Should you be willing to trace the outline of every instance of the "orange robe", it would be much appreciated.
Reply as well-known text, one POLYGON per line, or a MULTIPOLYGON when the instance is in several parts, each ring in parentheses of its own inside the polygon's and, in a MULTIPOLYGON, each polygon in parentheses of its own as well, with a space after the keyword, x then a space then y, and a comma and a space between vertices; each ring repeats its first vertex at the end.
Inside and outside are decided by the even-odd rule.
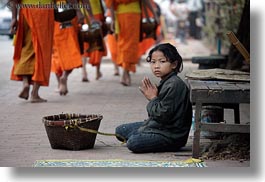
POLYGON ((116 38, 114 34, 108 34, 107 37, 106 42, 107 40, 108 49, 109 49, 112 61, 117 64, 117 42, 116 38))
MULTIPOLYGON (((106 43, 108 47, 108 51, 109 50, 112 62, 115 62, 113 63, 117 64, 117 42, 116 37, 114 33, 110 34, 107 34, 106 39, 106 43)), ((111 13, 108 9, 107 14, 107 16, 110 17, 111 17, 111 16, 110 12, 111 13)))
POLYGON ((138 53, 139 60, 143 54, 144 55, 155 43, 155 40, 152 38, 147 38, 143 39, 139 44, 138 53))
MULTIPOLYGON (((156 41, 152 38, 144 38, 139 44, 138 52, 138 56, 140 59, 142 55, 146 53, 146 51, 147 51, 154 45, 156 41)), ((150 11, 147 7, 147 12, 149 17, 152 18, 154 18, 153 13, 152 15, 151 9, 150 11)), ((145 18, 146 18, 146 16, 143 10, 142 11, 142 17, 145 18)), ((151 0, 151 3, 154 8, 155 8, 155 4, 153 0, 151 0)), ((159 31, 157 27, 156 34, 159 34, 159 31)))
MULTIPOLYGON (((155 40, 152 38, 146 38, 142 40, 139 44, 139 46, 138 57, 141 58, 141 56, 145 54, 149 49, 157 43, 157 40, 155 40)), ((156 31, 156 35, 158 39, 161 35, 161 25, 158 25, 156 31)))
POLYGON ((123 67, 124 69, 132 72, 136 72, 136 65, 138 62, 138 48, 140 32, 140 27, 141 11, 139 1, 135 0, 106 0, 106 4, 108 8, 111 8, 112 4, 115 8, 116 16, 116 22, 115 30, 117 34, 118 38, 117 39, 117 57, 116 64, 123 67))
MULTIPOLYGON (((82 55, 88 57, 89 57, 89 62, 92 66, 96 66, 100 65, 102 57, 105 56, 107 56, 107 50, 104 39, 103 41, 104 47, 104 51, 100 51, 96 50, 92 52, 88 53, 86 52, 82 55)), ((90 3, 92 7, 92 11, 95 18, 95 19, 103 22, 104 20, 103 12, 102 11, 100 5, 99 0, 90 0, 90 3)), ((89 47, 88 43, 84 43, 84 50, 88 50, 86 49, 89 47)))
POLYGON ((62 29, 60 27, 60 22, 54 22, 54 40, 53 44, 52 65, 52 72, 56 73, 57 75, 61 76, 63 71, 70 70, 77 68, 82 66, 81 56, 80 51, 77 34, 78 34, 78 28, 77 17, 71 21, 71 22, 73 26, 62 29))
POLYGON ((21 81, 23 75, 27 75, 29 72, 23 72, 23 69, 27 67, 22 64, 20 64, 22 59, 27 59, 28 53, 29 51, 31 55, 30 59, 34 62, 30 75, 32 75, 31 80, 43 86, 48 86, 49 82, 51 66, 51 59, 52 51, 54 20, 54 10, 46 8, 42 9, 37 7, 35 8, 21 8, 19 14, 18 29, 16 34, 16 38, 14 44, 14 57, 13 55, 14 62, 11 73, 11 80, 17 80, 21 81), (18 69, 22 70, 19 74, 14 71, 18 69), (28 26, 28 29, 24 26, 25 22, 28 26), (30 48, 26 51, 26 55, 24 49, 30 48), (27 39, 25 35, 29 35, 27 39), (28 44, 29 46, 24 47, 28 44))

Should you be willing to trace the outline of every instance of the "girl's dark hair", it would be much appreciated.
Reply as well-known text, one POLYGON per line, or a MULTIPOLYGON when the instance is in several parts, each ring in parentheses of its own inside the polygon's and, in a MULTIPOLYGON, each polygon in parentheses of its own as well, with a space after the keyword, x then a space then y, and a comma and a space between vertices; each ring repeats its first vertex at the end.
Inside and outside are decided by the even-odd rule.
POLYGON ((178 73, 180 73, 183 69, 183 62, 182 58, 178 52, 175 46, 172 45, 168 43, 163 43, 165 44, 160 44, 151 49, 146 59, 147 62, 149 62, 151 61, 153 52, 157 51, 161 51, 167 59, 169 62, 173 63, 177 61, 177 66, 174 71, 178 73))

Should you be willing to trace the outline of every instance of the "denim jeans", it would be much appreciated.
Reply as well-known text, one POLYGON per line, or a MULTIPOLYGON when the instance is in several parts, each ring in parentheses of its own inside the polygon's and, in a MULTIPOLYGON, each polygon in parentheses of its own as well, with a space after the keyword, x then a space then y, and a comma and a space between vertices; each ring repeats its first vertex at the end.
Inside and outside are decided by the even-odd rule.
MULTIPOLYGON (((156 133, 144 132, 139 132, 138 129, 142 126, 143 122, 135 122, 133 123, 125 124, 121 125, 116 128, 116 134, 123 136, 127 141, 127 145, 128 149, 135 153, 159 152, 171 152, 179 150, 180 146, 179 146, 172 140, 162 135, 156 133)), ((117 139, 122 141, 121 139, 117 137, 117 139)))

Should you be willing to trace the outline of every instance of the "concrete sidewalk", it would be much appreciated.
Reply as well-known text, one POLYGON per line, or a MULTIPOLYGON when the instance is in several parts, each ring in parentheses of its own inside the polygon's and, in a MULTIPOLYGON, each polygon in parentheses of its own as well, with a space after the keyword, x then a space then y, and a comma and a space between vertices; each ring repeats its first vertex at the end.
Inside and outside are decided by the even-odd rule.
MULTIPOLYGON (((103 116, 99 130, 103 132, 113 133, 116 126, 127 122, 140 121, 147 118, 146 107, 147 101, 139 91, 138 87, 143 77, 148 76, 154 83, 159 81, 152 75, 148 64, 143 61, 137 68, 137 72, 131 75, 132 79, 132 86, 126 88, 120 84, 120 77, 114 76, 114 68, 109 56, 103 59, 101 69, 104 76, 99 80, 95 81, 95 68, 87 64, 88 76, 91 82, 87 83, 81 82, 81 69, 77 69, 70 75, 68 83, 69 93, 65 96, 61 96, 54 91, 57 86, 56 80, 54 74, 51 75, 50 86, 41 88, 40 95, 49 101, 46 103, 33 104, 28 101, 19 99, 17 96, 22 86, 20 82, 10 81, 9 77, 12 64, 12 59, 13 49, 10 41, 0 36, 1 41, 0 50, 0 66, 2 69, 0 73, 0 105, 1 103, 0 112, 2 117, 1 121, 0 136, 0 166, 7 167, 31 167, 36 160, 47 159, 121 159, 144 160, 184 160, 191 157, 191 138, 184 151, 176 153, 171 152, 167 153, 133 154, 114 137, 98 135, 94 149, 77 151, 57 150, 51 149, 42 120, 43 116, 65 113, 102 114, 103 116)), ((178 50, 183 57, 189 58, 196 55, 210 55, 209 50, 198 41, 190 40, 187 45, 177 45, 178 50)), ((249 166, 249 161, 245 162, 231 161, 205 161, 209 167, 220 166, 233 166, 237 167, 242 166, 249 166)), ((180 74, 183 79, 185 73, 197 69, 198 66, 191 63, 191 61, 184 61, 184 71, 180 74)), ((245 106, 244 114, 243 120, 249 121, 249 107, 245 106)))

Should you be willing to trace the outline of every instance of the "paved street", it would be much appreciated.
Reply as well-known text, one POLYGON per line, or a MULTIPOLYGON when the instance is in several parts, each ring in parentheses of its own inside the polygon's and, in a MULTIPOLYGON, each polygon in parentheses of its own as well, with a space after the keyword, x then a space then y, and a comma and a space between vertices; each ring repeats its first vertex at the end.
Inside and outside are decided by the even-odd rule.
MULTIPOLYGON (((187 150, 177 153, 171 153, 133 154, 123 145, 113 137, 98 135, 94 149, 77 151, 57 150, 51 149, 41 117, 63 113, 100 114, 104 116, 98 131, 113 133, 117 125, 124 123, 143 120, 147 117, 146 108, 147 101, 138 90, 140 82, 144 76, 148 76, 153 82, 159 81, 152 75, 148 64, 143 61, 137 68, 137 72, 131 75, 132 79, 132 87, 124 87, 119 82, 121 77, 113 76, 114 68, 109 56, 103 59, 101 69, 103 76, 100 80, 95 80, 95 68, 87 64, 88 76, 91 82, 87 83, 81 82, 81 69, 77 69, 70 75, 68 83, 69 93, 65 96, 60 96, 55 90, 57 86, 55 75, 51 74, 50 87, 41 87, 40 92, 41 97, 47 99, 48 103, 42 103, 34 104, 18 98, 17 96, 21 89, 23 83, 9 80, 12 63, 12 58, 13 52, 12 41, 5 37, 0 35, 0 105, 1 120, 0 135, 0 166, 15 167, 32 166, 35 160, 48 159, 127 159, 150 160, 179 160, 191 158, 191 139, 185 149, 187 150)), ((202 55, 209 55, 211 52, 198 41, 190 40, 187 45, 176 45, 180 53, 186 59, 184 63, 184 71, 180 74, 183 79, 186 72, 197 69, 197 65, 192 64, 189 58, 193 56, 202 55)), ((208 166, 249 166, 249 162, 227 161, 206 161, 208 166)), ((247 105, 242 107, 243 116, 241 122, 249 122, 249 106, 247 105)), ((227 111, 226 117, 230 118, 233 115, 227 111)))

